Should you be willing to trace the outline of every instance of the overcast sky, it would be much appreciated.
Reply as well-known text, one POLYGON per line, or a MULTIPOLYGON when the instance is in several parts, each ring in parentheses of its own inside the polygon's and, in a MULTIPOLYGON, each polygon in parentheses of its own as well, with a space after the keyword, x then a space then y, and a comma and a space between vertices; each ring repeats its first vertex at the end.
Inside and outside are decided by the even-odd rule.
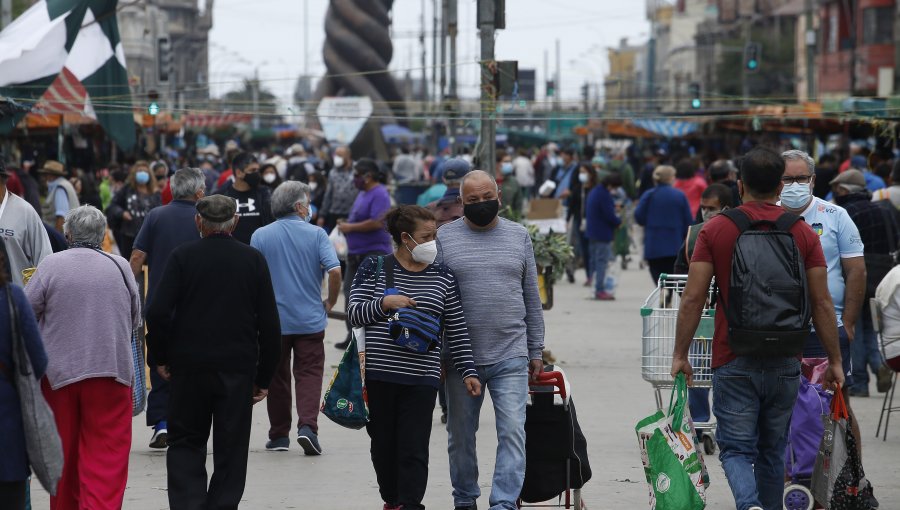
MULTIPOLYGON (((518 60, 520 69, 537 69, 538 95, 543 98, 544 54, 548 51, 551 76, 555 66, 555 40, 560 39, 561 51, 562 97, 567 100, 580 97, 580 87, 585 81, 600 82, 608 67, 606 48, 616 46, 621 38, 628 37, 630 42, 641 42, 647 39, 649 26, 645 18, 645 2, 641 0, 507 0, 507 28, 498 32, 496 43, 497 60, 518 60)), ((312 76, 321 76, 325 70, 321 55, 324 38, 324 19, 329 0, 218 0, 214 3, 213 28, 210 34, 210 70, 213 95, 219 95, 236 86, 234 82, 253 75, 256 66, 264 85, 285 101, 290 99, 297 78, 304 70, 304 34, 307 30, 309 71, 312 76), (304 18, 304 3, 308 4, 309 22, 304 18)), ((391 70, 402 70, 421 67, 421 49, 417 35, 421 26, 422 0, 395 0, 393 10, 394 49, 391 70)), ((475 97, 477 93, 479 43, 476 27, 476 0, 459 0, 458 72, 461 97, 475 97)), ((431 30, 432 0, 425 0, 428 31, 431 30)), ((431 66, 431 40, 426 44, 431 66)))

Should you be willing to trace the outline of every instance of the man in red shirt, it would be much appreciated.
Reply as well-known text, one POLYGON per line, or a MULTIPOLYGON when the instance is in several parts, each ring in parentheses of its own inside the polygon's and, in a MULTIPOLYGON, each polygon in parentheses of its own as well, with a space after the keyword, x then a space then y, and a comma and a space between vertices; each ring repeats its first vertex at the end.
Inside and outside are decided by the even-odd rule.
MULTIPOLYGON (((713 382, 713 408, 717 421, 717 441, 720 447, 720 459, 739 510, 781 509, 784 478, 784 457, 787 427, 798 392, 800 380, 800 357, 757 358, 736 356, 729 347, 726 313, 716 313, 712 354, 713 382)), ((688 354, 713 275, 719 283, 719 304, 728 304, 732 258, 739 231, 735 223, 722 214, 711 219, 699 234, 678 316, 672 374, 684 373, 691 380, 692 370, 688 354)), ((808 300, 812 313, 813 322, 828 356, 829 367, 825 377, 827 385, 842 384, 844 380, 835 314, 826 279, 826 263, 818 237, 805 222, 797 221, 790 230, 803 261, 807 279, 808 300)), ((761 148, 750 151, 741 161, 739 188, 743 203, 740 209, 754 221, 764 220, 775 221, 785 212, 776 204, 781 191, 785 164, 777 153, 761 148)))

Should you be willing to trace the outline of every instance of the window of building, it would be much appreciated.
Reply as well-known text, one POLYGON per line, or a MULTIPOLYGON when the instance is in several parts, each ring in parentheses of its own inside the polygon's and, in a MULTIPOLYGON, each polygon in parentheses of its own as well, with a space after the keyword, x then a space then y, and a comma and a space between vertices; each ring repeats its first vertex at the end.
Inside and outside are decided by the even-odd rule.
POLYGON ((878 44, 893 44, 894 7, 871 7, 863 10, 863 43, 867 45, 878 44))

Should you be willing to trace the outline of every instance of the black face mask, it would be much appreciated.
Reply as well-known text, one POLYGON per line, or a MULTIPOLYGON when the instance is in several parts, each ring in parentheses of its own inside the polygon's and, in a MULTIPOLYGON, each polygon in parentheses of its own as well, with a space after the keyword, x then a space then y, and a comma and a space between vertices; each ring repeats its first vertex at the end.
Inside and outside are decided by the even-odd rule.
POLYGON ((252 173, 245 173, 244 178, 245 183, 249 185, 252 189, 253 188, 257 187, 260 182, 261 178, 260 174, 257 171, 252 173))
POLYGON ((499 209, 499 200, 495 199, 486 201, 464 205, 464 216, 471 222, 477 226, 484 227, 491 223, 497 216, 499 209))

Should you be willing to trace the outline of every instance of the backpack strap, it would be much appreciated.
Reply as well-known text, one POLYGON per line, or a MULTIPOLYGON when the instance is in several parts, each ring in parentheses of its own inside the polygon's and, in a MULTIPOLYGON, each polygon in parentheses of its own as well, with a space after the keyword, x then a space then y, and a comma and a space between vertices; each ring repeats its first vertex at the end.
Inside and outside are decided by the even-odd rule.
POLYGON ((386 256, 378 258, 383 260, 385 275, 385 289, 389 289, 394 287, 394 260, 395 258, 393 254, 391 254, 386 256))
POLYGON ((737 227, 740 235, 746 231, 753 225, 748 215, 738 208, 732 208, 734 209, 729 209, 721 213, 733 222, 737 227))
POLYGON ((794 224, 801 220, 803 218, 801 216, 791 213, 785 212, 776 220, 775 225, 775 229, 779 231, 788 232, 793 228, 794 224))

